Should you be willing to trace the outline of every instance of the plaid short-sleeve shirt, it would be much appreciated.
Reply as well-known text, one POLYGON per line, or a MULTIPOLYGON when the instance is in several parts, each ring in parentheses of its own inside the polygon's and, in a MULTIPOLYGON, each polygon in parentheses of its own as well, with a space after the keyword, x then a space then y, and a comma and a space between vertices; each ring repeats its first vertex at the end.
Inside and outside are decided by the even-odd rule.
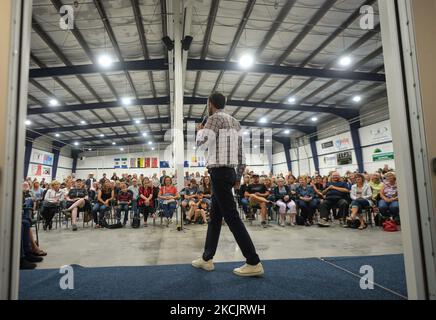
POLYGON ((223 167, 236 168, 237 178, 239 181, 246 167, 242 144, 241 127, 238 121, 233 117, 220 110, 209 117, 203 129, 198 132, 197 137, 197 145, 200 146, 207 143, 207 150, 206 165, 208 169, 219 168, 223 167))

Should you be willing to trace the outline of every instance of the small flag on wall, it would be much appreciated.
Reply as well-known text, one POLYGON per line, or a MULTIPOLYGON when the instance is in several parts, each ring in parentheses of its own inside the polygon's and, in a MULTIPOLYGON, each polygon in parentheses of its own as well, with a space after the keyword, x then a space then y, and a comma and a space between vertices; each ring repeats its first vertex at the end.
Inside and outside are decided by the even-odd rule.
POLYGON ((126 169, 128 168, 128 164, 127 163, 128 159, 126 158, 122 158, 121 161, 121 167, 122 169, 126 169))
POLYGON ((145 168, 150 168, 150 158, 145 158, 145 168))
POLYGON ((160 168, 169 168, 169 161, 160 161, 160 168))
POLYGON ((114 161, 114 167, 115 169, 120 168, 121 164, 120 166, 120 158, 115 158, 114 161))
POLYGON ((154 168, 158 168, 158 159, 156 158, 152 158, 152 160, 151 167, 154 168))
POLYGON ((135 158, 130 158, 130 168, 137 168, 137 159, 135 158))

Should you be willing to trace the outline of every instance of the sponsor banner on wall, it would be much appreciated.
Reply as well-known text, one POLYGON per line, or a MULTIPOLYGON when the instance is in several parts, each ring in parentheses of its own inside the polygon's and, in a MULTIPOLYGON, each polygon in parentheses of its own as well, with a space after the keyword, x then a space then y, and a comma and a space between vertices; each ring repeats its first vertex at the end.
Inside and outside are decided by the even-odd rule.
POLYGON ((352 149, 353 147, 351 135, 349 132, 345 132, 347 133, 340 134, 336 136, 321 140, 316 142, 317 146, 318 154, 321 155, 340 152, 343 151, 352 149))
POLYGON ((51 153, 46 152, 35 149, 32 149, 31 162, 44 165, 51 166, 53 165, 53 159, 54 155, 51 153))
POLYGON ((392 137, 391 128, 389 120, 385 121, 368 126, 360 128, 359 130, 361 142, 362 146, 367 146, 392 141, 392 137))
POLYGON ((334 155, 323 156, 324 167, 333 167, 337 165, 337 157, 338 156, 334 155))
POLYGON ((42 175, 45 176, 50 176, 51 174, 51 167, 47 166, 43 166, 42 169, 42 175))
POLYGON ((42 174, 42 165, 36 164, 32 164, 31 167, 31 175, 34 176, 41 176, 42 174))
POLYGON ((51 172, 52 168, 49 166, 45 166, 41 164, 32 164, 30 169, 31 171, 31 176, 51 176, 51 172))
POLYGON ((337 164, 340 165, 348 165, 352 164, 352 153, 351 151, 347 151, 347 152, 338 153, 337 156, 337 164))

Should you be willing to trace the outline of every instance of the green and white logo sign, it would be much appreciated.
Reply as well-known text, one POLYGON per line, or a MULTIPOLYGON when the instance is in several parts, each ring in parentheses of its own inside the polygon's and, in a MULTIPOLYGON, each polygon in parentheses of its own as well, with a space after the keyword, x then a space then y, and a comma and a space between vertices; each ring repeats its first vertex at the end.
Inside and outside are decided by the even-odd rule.
POLYGON ((373 162, 384 161, 389 160, 393 160, 394 158, 394 153, 392 152, 384 152, 380 149, 375 149, 374 151, 373 158, 373 162))

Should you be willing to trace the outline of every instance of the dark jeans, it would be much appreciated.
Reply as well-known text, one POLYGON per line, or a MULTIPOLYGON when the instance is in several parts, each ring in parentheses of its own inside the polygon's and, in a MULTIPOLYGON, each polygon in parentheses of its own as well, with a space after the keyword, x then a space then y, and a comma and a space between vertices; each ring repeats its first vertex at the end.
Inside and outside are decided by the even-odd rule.
POLYGON ((171 219, 173 216, 173 214, 177 207, 177 205, 176 201, 169 202, 165 204, 164 205, 163 200, 161 200, 160 205, 161 210, 162 208, 163 216, 166 218, 171 219))
POLYGON ((254 245, 244 225, 239 216, 232 192, 232 189, 236 179, 236 173, 234 169, 230 168, 215 168, 209 170, 211 179, 212 191, 212 203, 204 251, 203 255, 203 259, 207 261, 213 258, 216 252, 222 224, 223 217, 227 224, 243 254, 246 259, 246 263, 250 265, 257 265, 260 261, 255 249, 254 245))
POLYGON ((358 200, 353 200, 351 204, 352 208, 358 208, 358 213, 362 213, 362 210, 369 207, 370 205, 369 201, 365 199, 356 199, 358 200))
POLYGON ((338 215, 339 218, 341 219, 345 218, 348 214, 349 205, 347 200, 344 199, 328 198, 321 203, 320 208, 320 215, 322 219, 328 219, 331 209, 336 208, 339 210, 338 215))
POLYGON ((378 206, 380 213, 384 216, 391 216, 395 218, 399 217, 399 202, 397 201, 392 202, 388 203, 383 200, 380 200, 378 204, 378 206))
POLYGON ((92 211, 93 219, 95 224, 98 224, 104 220, 104 217, 107 210, 110 210, 110 208, 103 204, 99 203, 95 203, 92 209, 92 211))
POLYGON ((241 202, 242 208, 245 214, 248 214, 249 212, 249 199, 248 199, 244 197, 240 200, 241 202))
POLYGON ((117 211, 117 220, 120 221, 121 219, 121 213, 124 212, 124 222, 126 223, 128 220, 129 206, 130 205, 122 203, 124 204, 119 204, 117 211))
POLYGON ((48 206, 46 204, 41 212, 41 216, 43 217, 45 225, 50 225, 54 216, 59 209, 59 207, 53 206, 48 206))
POLYGON ((21 238, 21 253, 20 251, 21 258, 23 258, 31 253, 30 233, 31 223, 29 219, 22 219, 22 228, 21 233, 22 231, 21 238))
POLYGON ((146 222, 148 218, 148 216, 154 212, 154 208, 150 206, 148 206, 142 205, 144 206, 139 206, 139 213, 143 215, 144 219, 144 222, 146 222))
POLYGON ((309 202, 304 201, 302 200, 298 200, 296 201, 298 206, 301 210, 301 214, 305 220, 306 221, 312 221, 313 219, 313 217, 318 205, 318 201, 315 199, 314 199, 309 202))

